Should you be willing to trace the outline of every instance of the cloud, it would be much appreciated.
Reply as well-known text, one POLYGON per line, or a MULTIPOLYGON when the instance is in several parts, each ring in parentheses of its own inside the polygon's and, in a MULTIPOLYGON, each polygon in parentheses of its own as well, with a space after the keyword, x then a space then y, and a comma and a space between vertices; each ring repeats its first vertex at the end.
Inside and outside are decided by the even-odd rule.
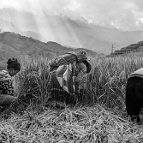
POLYGON ((5 8, 9 8, 22 9, 24 6, 25 8, 27 4, 28 7, 29 2, 26 0, 19 1, 17 0, 1 0, 0 3, 0 7, 1 9, 5 8))
POLYGON ((66 8, 63 9, 73 11, 75 12, 75 11, 80 9, 80 3, 74 0, 73 0, 70 2, 71 3, 64 7, 66 8))
POLYGON ((142 28, 142 24, 140 21, 140 26, 135 24, 137 23, 135 22, 139 22, 141 17, 143 16, 142 14, 143 12, 143 2, 138 2, 138 0, 122 0, 118 1, 112 0, 101 0, 99 1, 95 0, 91 0, 85 1, 87 0, 82 0, 82 6, 80 12, 80 14, 85 16, 90 17, 92 16, 93 21, 101 25, 108 26, 113 26, 120 29, 125 30, 140 30, 141 26, 142 28))
POLYGON ((21 10, 30 11, 37 13, 37 12, 46 11, 52 11, 56 13, 61 13, 65 15, 70 17, 74 17, 78 18, 83 17, 86 19, 88 19, 90 23, 93 22, 100 25, 115 27, 124 30, 140 30, 143 26, 143 19, 142 21, 143 15, 143 1, 139 0, 0 0, 0 8, 13 8, 21 10))

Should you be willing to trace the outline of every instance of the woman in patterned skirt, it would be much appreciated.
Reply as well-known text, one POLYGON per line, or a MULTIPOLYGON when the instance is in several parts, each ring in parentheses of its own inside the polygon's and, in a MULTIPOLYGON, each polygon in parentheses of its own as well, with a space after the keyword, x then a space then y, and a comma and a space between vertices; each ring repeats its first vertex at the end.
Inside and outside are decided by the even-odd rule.
POLYGON ((21 67, 19 61, 18 63, 17 59, 13 58, 12 59, 8 59, 7 64, 7 70, 4 70, 0 71, 0 106, 5 109, 7 107, 17 100, 17 98, 14 94, 14 89, 12 81, 12 77, 16 75, 20 70, 21 67))
POLYGON ((91 69, 91 65, 90 64, 87 60, 86 53, 85 51, 81 51, 77 53, 71 53, 65 54, 61 56, 51 63, 49 64, 54 66, 51 68, 49 85, 50 95, 49 102, 48 100, 48 105, 50 105, 56 107, 64 107, 64 104, 76 104, 78 101, 78 96, 80 92, 80 81, 85 74, 89 73, 91 69), (55 63, 58 61, 60 61, 61 66, 56 66, 57 65, 59 65, 55 63), (55 68, 54 67, 55 65, 55 68))

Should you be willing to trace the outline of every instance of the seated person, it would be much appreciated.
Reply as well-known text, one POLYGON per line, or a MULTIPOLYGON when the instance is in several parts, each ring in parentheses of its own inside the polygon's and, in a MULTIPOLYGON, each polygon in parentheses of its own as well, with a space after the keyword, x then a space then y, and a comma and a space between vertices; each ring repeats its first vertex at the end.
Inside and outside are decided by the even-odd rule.
POLYGON ((12 59, 8 59, 7 64, 7 70, 4 70, 0 71, 0 106, 5 109, 6 108, 10 106, 11 104, 12 103, 16 101, 17 99, 17 98, 14 94, 14 87, 12 81, 12 77, 16 75, 20 70, 21 67, 19 61, 18 63, 17 59, 13 58, 12 59))

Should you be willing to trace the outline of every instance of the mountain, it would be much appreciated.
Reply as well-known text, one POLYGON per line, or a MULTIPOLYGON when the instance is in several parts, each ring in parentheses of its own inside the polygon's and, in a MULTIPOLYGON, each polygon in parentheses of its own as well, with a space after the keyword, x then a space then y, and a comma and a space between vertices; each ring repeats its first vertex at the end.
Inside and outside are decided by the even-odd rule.
POLYGON ((87 45, 84 47, 88 47, 88 49, 91 49, 101 53, 109 54, 111 51, 112 43, 116 49, 120 49, 120 48, 139 41, 143 40, 143 31, 125 31, 127 32, 120 31, 116 29, 108 28, 103 27, 92 24, 88 24, 79 22, 78 23, 74 21, 70 20, 72 24, 73 28, 81 41, 82 41, 83 45, 87 45))
POLYGON ((23 36, 19 34, 11 32, 2 32, 4 33, 0 33, 0 63, 2 62, 6 62, 8 58, 10 58, 14 57, 18 58, 21 56, 30 56, 28 57, 35 56, 41 56, 39 55, 47 56, 49 59, 62 54, 66 52, 70 52, 72 51, 76 52, 80 50, 84 50, 86 51, 88 56, 95 57, 99 55, 95 52, 87 49, 76 48, 76 49, 71 47, 67 47, 55 42, 51 41, 50 41, 46 43, 30 37, 23 36))
POLYGON ((143 40, 143 31, 121 31, 117 29, 113 28, 109 28, 93 24, 94 23, 88 23, 86 20, 69 17, 62 15, 54 14, 48 13, 50 12, 43 11, 40 13, 33 13, 25 11, 19 11, 14 9, 6 8, 2 9, 0 9, 0 29, 2 29, 2 31, 9 31, 17 33, 24 35, 28 37, 32 37, 36 39, 44 42, 53 41, 58 43, 62 45, 67 45, 73 47, 77 47, 84 48, 95 51, 95 52, 99 53, 110 54, 112 45, 113 44, 116 49, 117 50, 130 44, 135 43, 136 43, 143 40))
POLYGON ((108 56, 108 57, 112 57, 122 55, 124 56, 125 55, 135 54, 141 56, 143 55, 143 41, 139 41, 138 43, 127 45, 129 46, 124 47, 119 50, 115 50, 114 52, 109 55, 108 56))
POLYGON ((24 36, 29 37, 40 40, 41 42, 43 39, 42 35, 35 32, 29 31, 26 31, 19 33, 24 36))

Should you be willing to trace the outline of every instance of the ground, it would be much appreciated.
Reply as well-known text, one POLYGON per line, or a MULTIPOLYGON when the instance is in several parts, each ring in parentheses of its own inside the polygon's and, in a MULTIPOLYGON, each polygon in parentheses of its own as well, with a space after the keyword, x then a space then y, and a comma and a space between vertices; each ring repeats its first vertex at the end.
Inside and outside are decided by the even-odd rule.
POLYGON ((99 105, 96 105, 91 107, 82 107, 66 108, 62 110, 58 110, 46 108, 40 111, 31 111, 29 110, 25 111, 24 115, 18 115, 14 114, 8 119, 4 121, 1 117, 0 132, 0 142, 25 143, 82 143, 87 143, 94 142, 101 143, 99 142, 106 143, 132 143, 143 142, 143 130, 142 126, 130 123, 127 118, 122 117, 118 112, 114 113, 106 109, 99 105))

